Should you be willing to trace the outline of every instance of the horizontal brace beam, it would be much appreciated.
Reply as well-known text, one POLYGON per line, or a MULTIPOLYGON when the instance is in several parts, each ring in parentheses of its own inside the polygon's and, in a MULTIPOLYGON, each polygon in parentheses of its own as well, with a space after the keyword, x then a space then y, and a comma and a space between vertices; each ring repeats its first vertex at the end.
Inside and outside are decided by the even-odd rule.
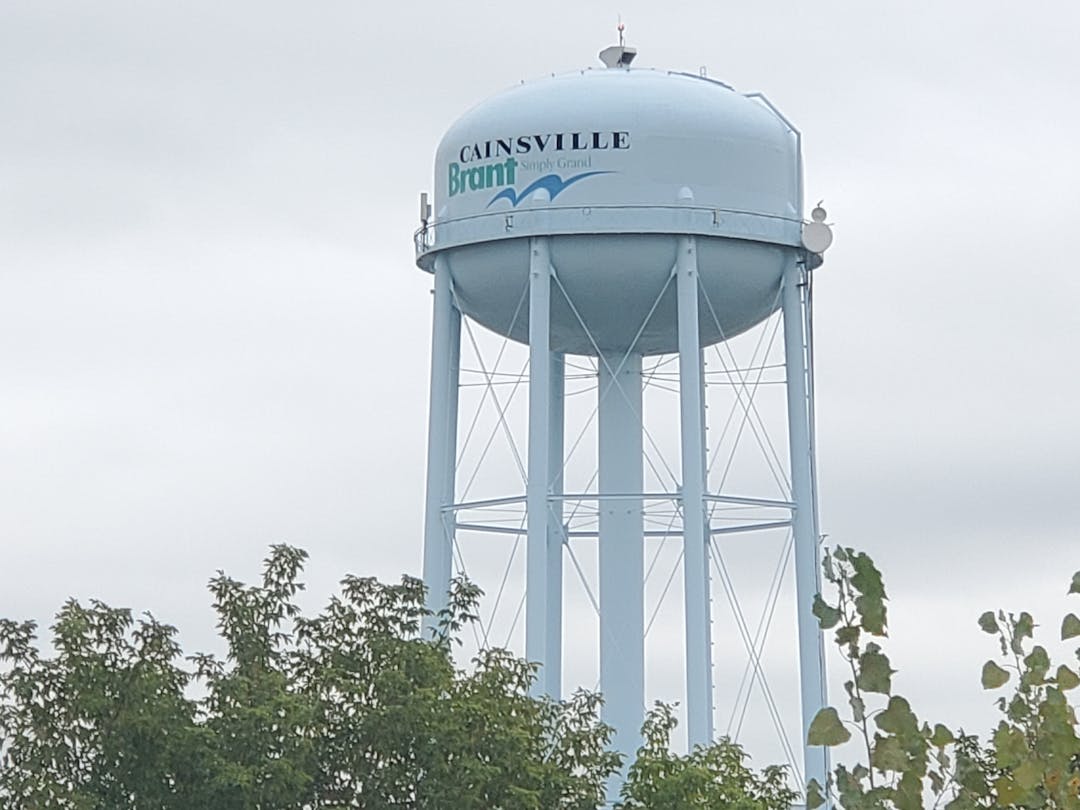
POLYGON ((508 496, 508 497, 457 503, 447 505, 442 508, 442 512, 453 512, 471 509, 477 509, 497 506, 517 504, 524 504, 526 500, 525 496, 508 496))
POLYGON ((455 526, 458 530, 517 536, 527 536, 527 529, 525 528, 496 526, 492 525, 463 523, 456 523, 455 526))
MULTIPOLYGON (((574 493, 549 495, 547 499, 549 503, 572 501, 648 500, 678 500, 682 497, 679 493, 661 492, 651 493, 574 493)), ((709 502, 774 508, 793 509, 797 506, 791 501, 735 496, 705 494, 704 501, 709 502)), ((506 497, 450 504, 441 508, 444 513, 509 505, 525 504, 525 496, 508 496, 506 497)))
MULTIPOLYGON (((791 521, 779 521, 761 524, 752 524, 714 529, 709 533, 712 535, 741 533, 785 527, 791 525, 791 521)), ((681 530, 673 528, 672 530, 648 530, 643 533, 646 538, 677 538, 683 535, 681 530)), ((569 538, 597 538, 597 531, 568 531, 565 535, 569 538)))
POLYGON ((713 528, 710 532, 710 536, 758 531, 780 528, 790 527, 793 522, 789 520, 756 524, 738 526, 713 528))
MULTIPOLYGON (((566 532, 567 538, 574 539, 594 539, 598 537, 598 531, 577 530, 579 531, 570 531, 566 532)), ((647 538, 654 537, 677 537, 681 536, 681 531, 674 531, 647 530, 643 532, 643 536, 647 538)))
POLYGON ((706 494, 703 499, 708 502, 767 507, 781 508, 793 510, 796 506, 795 502, 778 500, 737 496, 715 495, 706 494))
POLYGON ((662 492, 658 493, 571 493, 549 496, 549 501, 594 501, 617 500, 678 500, 681 496, 677 493, 662 492))
MULTIPOLYGON (((486 524, 460 523, 455 523, 455 529, 466 531, 514 536, 527 536, 527 529, 516 527, 509 527, 486 524)), ((792 524, 790 520, 756 524, 748 524, 736 526, 712 528, 710 535, 734 534, 788 527, 792 524)), ((643 533, 646 538, 682 537, 682 531, 674 528, 670 530, 648 530, 643 533)), ((581 539, 598 538, 598 532, 594 530, 571 530, 564 533, 567 538, 581 539)))

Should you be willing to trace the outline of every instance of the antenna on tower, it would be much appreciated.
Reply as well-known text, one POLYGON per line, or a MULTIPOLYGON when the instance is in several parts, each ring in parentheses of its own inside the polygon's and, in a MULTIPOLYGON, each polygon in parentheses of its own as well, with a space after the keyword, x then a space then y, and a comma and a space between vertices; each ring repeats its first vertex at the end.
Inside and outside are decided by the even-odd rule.
POLYGON ((625 46, 624 36, 625 26, 619 14, 617 29, 620 44, 606 48, 600 52, 599 57, 608 68, 623 67, 628 67, 636 56, 637 52, 635 48, 625 46))

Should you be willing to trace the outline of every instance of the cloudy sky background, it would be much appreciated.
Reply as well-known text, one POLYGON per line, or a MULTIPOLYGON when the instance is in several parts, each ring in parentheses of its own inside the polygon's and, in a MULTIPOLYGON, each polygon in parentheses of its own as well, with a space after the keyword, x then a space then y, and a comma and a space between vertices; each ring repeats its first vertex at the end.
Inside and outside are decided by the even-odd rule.
MULTIPOLYGON (((269 543, 287 541, 309 549, 311 604, 321 602, 345 570, 391 578, 420 568, 431 282, 412 263, 417 191, 430 188, 433 151, 443 130, 468 106, 519 80, 594 65, 621 12, 640 65, 708 72, 742 91, 762 90, 804 131, 808 203, 824 197, 838 236, 815 286, 822 526, 832 541, 870 550, 888 577, 896 684, 929 717, 979 730, 989 726, 992 700, 977 693, 978 667, 994 648, 973 623, 986 607, 1031 608, 1055 638, 1067 578, 1080 564, 1080 434, 1075 415, 1080 286, 1073 248, 1080 184, 1074 80, 1080 73, 1080 6, 1061 0, 1026 7, 1005 2, 811 3, 428 4, 51 2, 6 0, 0 17, 0 616, 47 620, 68 595, 150 610, 179 626, 187 649, 214 647, 205 581, 218 568, 251 579, 269 543)), ((653 688, 676 700, 682 691, 675 676, 653 688)))

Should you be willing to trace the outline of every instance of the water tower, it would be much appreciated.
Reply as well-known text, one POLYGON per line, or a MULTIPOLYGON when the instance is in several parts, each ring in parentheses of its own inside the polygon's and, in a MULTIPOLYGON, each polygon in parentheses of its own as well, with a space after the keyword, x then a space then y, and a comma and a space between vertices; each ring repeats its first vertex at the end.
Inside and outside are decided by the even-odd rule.
MULTIPOLYGON (((826 700, 822 639, 810 606, 819 586, 808 280, 831 238, 822 211, 804 221, 800 133, 760 94, 745 95, 703 75, 629 67, 635 51, 619 45, 600 54, 606 66, 520 84, 474 107, 449 128, 437 149, 433 201, 423 194, 416 263, 435 278, 423 573, 432 609, 441 608, 452 572, 455 533, 463 510, 518 503, 524 507, 525 579, 525 656, 542 665, 537 691, 558 697, 562 673, 563 550, 568 541, 563 484, 566 356, 593 357, 597 376, 597 485, 591 495, 597 511, 600 688, 605 697, 604 719, 616 728, 615 747, 633 755, 644 710, 643 581, 646 501, 667 499, 677 514, 682 545, 687 731, 690 745, 713 740, 709 546, 719 528, 708 519, 715 504, 759 504, 781 509, 793 535, 802 734, 826 700), (771 501, 707 488, 702 352, 770 318, 780 308, 782 316, 791 498, 771 501), (527 483, 522 491, 481 502, 459 502, 456 478, 462 316, 528 347, 527 483), (642 360, 666 354, 676 358, 680 457, 677 486, 663 493, 643 489, 642 360)), ((804 747, 804 775, 824 784, 828 766, 826 749, 804 747)))

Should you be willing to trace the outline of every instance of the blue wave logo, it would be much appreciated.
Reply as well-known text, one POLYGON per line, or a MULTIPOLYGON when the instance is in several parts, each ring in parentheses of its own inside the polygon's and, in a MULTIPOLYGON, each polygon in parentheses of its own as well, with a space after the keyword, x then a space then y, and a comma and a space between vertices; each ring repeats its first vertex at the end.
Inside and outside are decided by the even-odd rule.
POLYGON ((512 206, 516 208, 518 204, 539 189, 543 189, 548 192, 549 200, 553 200, 563 191, 570 186, 580 181, 594 176, 612 173, 612 171, 588 171, 563 179, 558 174, 549 174, 541 177, 529 184, 519 193, 512 188, 507 188, 494 195, 486 207, 489 207, 502 198, 509 200, 512 206))

